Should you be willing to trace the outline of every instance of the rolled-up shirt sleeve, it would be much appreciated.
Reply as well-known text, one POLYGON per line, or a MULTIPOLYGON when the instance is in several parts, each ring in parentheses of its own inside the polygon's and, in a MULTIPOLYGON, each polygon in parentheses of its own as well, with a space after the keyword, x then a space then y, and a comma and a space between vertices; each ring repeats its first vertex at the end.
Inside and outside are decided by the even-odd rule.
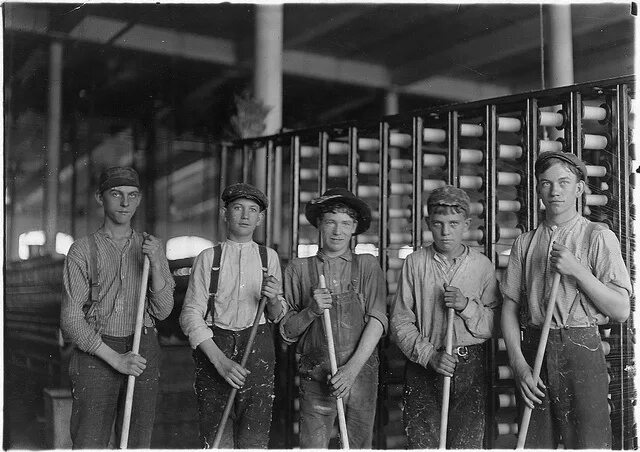
POLYGON ((475 337, 485 339, 489 339, 494 335, 495 327, 496 312, 502 302, 498 291, 496 277, 490 262, 488 262, 486 268, 487 270, 484 276, 483 285, 480 299, 470 298, 466 307, 458 314, 464 321, 468 331, 475 337))
POLYGON ((279 281, 281 281, 280 289, 280 293, 278 295, 278 299, 282 307, 280 314, 274 319, 266 319, 274 324, 280 322, 287 313, 289 308, 284 296, 282 278, 282 272, 280 263, 278 255, 276 251, 268 247, 268 274, 273 276, 279 281))
POLYGON ((164 320, 171 314, 174 304, 174 294, 175 282, 170 271, 167 259, 163 258, 161 262, 160 274, 164 282, 163 288, 155 293, 152 289, 150 284, 148 292, 149 300, 147 311, 150 315, 159 320, 164 320))
POLYGON ((378 320, 382 325, 384 330, 383 334, 387 334, 389 323, 386 311, 386 300, 387 296, 386 287, 386 282, 382 270, 374 256, 364 254, 359 257, 367 264, 363 265, 363 279, 364 283, 361 289, 365 298, 365 310, 366 320, 372 317, 378 320))
POLYGON ((399 279, 398 288, 396 294, 392 303, 390 324, 391 328, 391 339, 408 359, 421 365, 426 368, 433 352, 434 346, 420 332, 417 325, 417 319, 415 313, 415 292, 414 281, 419 280, 413 265, 413 255, 409 255, 405 260, 399 279))
POLYGON ((594 276, 605 285, 612 285, 627 291, 630 296, 632 293, 632 288, 629 273, 623 260, 619 242, 614 233, 609 229, 594 232, 592 244, 589 251, 589 258, 594 276))
POLYGON ((294 337, 288 336, 285 329, 288 319, 298 313, 303 309, 302 302, 303 299, 300 278, 296 270, 296 267, 292 261, 285 270, 283 283, 284 287, 284 294, 287 307, 287 313, 285 314, 280 322, 279 329, 282 339, 287 343, 292 344, 298 341, 302 335, 294 337))
POLYGON ((528 300, 520 300, 522 289, 523 267, 522 247, 523 235, 519 235, 515 240, 512 246, 507 267, 503 274, 499 284, 501 294, 504 299, 508 299, 516 303, 525 302, 528 300))
POLYGON ((209 292, 210 274, 213 256, 212 249, 207 249, 200 253, 194 261, 180 317, 180 325, 184 333, 188 338, 190 345, 194 349, 205 340, 213 337, 212 331, 206 323, 205 318, 208 304, 209 292))
POLYGON ((89 279, 88 250, 88 243, 85 251, 80 242, 75 242, 71 247, 65 259, 63 270, 63 279, 64 291, 61 306, 60 322, 63 333, 69 339, 81 350, 93 355, 102 343, 101 336, 95 331, 94 327, 87 322, 83 307, 89 299, 90 292, 89 279))

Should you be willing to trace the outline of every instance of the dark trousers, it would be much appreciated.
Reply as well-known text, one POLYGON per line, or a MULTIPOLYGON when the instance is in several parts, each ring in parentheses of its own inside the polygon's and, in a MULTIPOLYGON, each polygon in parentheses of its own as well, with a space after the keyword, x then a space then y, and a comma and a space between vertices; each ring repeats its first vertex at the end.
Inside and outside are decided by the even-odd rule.
MULTIPOLYGON (((542 405, 535 405, 529 426, 525 448, 556 448, 558 443, 562 443, 565 449, 598 448, 611 448, 611 427, 607 399, 608 387, 606 363, 597 327, 578 327, 551 330, 548 339, 541 374, 541 378, 547 388, 542 405)), ((540 335, 540 329, 527 328, 522 345, 522 349, 527 362, 533 367, 540 335)), ((521 410, 524 404, 519 403, 521 410)))
MULTIPOLYGON (((251 372, 246 379, 243 387, 237 391, 229 418, 226 423, 219 448, 267 448, 268 445, 274 392, 274 376, 275 354, 272 332, 267 324, 259 326, 246 367, 251 372)), ((196 366, 195 387, 198 403, 200 426, 200 440, 203 447, 208 448, 213 444, 232 387, 223 379, 203 352, 196 348, 193 354, 196 366)), ((213 341, 230 360, 240 363, 246 347, 251 328, 240 331, 232 331, 213 327, 213 341)))
MULTIPOLYGON (((117 371, 100 358, 75 349, 70 359, 69 370, 73 394, 72 414, 70 423, 71 437, 74 449, 104 449, 108 447, 115 419, 116 445, 119 445, 126 394, 128 376, 117 371)), ((150 444, 155 416, 156 401, 158 392, 160 351, 155 330, 151 328, 145 328, 141 337, 140 350, 139 354, 147 360, 144 372, 135 379, 135 385, 128 443, 128 448, 149 448, 150 444)), ((121 354, 131 350, 134 336, 122 337, 105 336, 102 337, 104 343, 121 354)))
MULTIPOLYGON (((350 449, 370 449, 372 445, 374 419, 375 421, 378 381, 378 373, 379 361, 375 350, 356 378, 347 396, 342 399, 345 410, 345 415, 350 449)), ((300 448, 327 449, 337 415, 337 405, 336 398, 330 395, 331 390, 326 381, 318 381, 307 375, 301 376, 300 389, 300 448)))
MULTIPOLYGON (((468 347, 469 353, 467 358, 460 357, 451 381, 447 435, 447 449, 461 449, 482 448, 484 437, 487 390, 488 385, 484 352, 484 343, 468 347)), ((407 437, 407 447, 411 449, 431 449, 439 447, 440 419, 442 408, 442 391, 444 376, 434 371, 431 367, 427 368, 412 362, 408 362, 405 371, 405 378, 403 420, 407 437)))

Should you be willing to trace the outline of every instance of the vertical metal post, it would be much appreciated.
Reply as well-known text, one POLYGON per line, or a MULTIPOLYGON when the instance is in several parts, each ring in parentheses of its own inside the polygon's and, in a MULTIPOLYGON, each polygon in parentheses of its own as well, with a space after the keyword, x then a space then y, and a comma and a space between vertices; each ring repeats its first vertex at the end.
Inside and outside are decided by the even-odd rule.
POLYGON ((378 246, 379 254, 379 261, 386 282, 388 265, 387 261, 388 219, 389 177, 389 125, 385 120, 379 124, 379 160, 380 164, 379 183, 379 191, 378 208, 380 221, 379 222, 379 242, 378 246))
POLYGON ((265 174, 266 188, 266 194, 270 202, 270 207, 265 214, 264 223, 265 221, 265 245, 269 247, 273 247, 273 226, 272 221, 279 207, 273 203, 274 191, 274 182, 273 178, 274 172, 274 139, 268 139, 266 149, 266 159, 267 161, 265 174))
MULTIPOLYGON (((564 138, 567 140, 568 150, 577 156, 582 159, 582 139, 583 135, 582 124, 582 97, 580 92, 576 91, 572 91, 570 94, 568 109, 569 123, 568 131, 570 136, 564 138)), ((583 216, 584 205, 583 204, 584 196, 577 200, 577 211, 583 216)))
MULTIPOLYGON (((612 164, 613 174, 618 176, 611 178, 613 186, 612 190, 616 204, 614 212, 614 231, 619 239, 623 258, 628 268, 633 268, 633 249, 630 236, 633 230, 629 205, 632 201, 632 194, 629 186, 631 181, 629 143, 629 113, 630 109, 628 87, 625 83, 616 87, 615 98, 615 105, 613 109, 614 120, 612 130, 612 136, 615 152, 612 164)), ((613 425, 613 447, 623 449, 633 447, 634 430, 633 405, 631 401, 634 392, 632 373, 627 370, 634 365, 634 347, 631 332, 633 327, 632 317, 619 326, 620 332, 616 346, 621 350, 617 358, 612 357, 612 364, 617 367, 620 380, 620 391, 616 394, 611 393, 614 400, 614 406, 620 410, 619 439, 615 435, 618 426, 613 425)), ((632 302, 631 313, 635 307, 632 302)))
POLYGON ((243 143, 242 152, 242 182, 246 183, 250 183, 250 169, 251 161, 249 145, 243 143))
POLYGON ((459 188, 459 116, 457 111, 450 111, 448 115, 448 183, 459 188))
MULTIPOLYGON (((484 233, 484 254, 492 261, 494 268, 497 267, 496 241, 498 227, 496 223, 497 185, 497 173, 498 143, 497 139, 498 123, 496 105, 491 104, 486 106, 485 113, 485 137, 484 180, 485 192, 484 233)), ((487 407, 485 415, 485 436, 489 442, 488 448, 492 448, 494 441, 493 432, 496 427, 495 419, 497 394, 496 387, 496 376, 494 371, 490 371, 490 382, 487 407)), ((486 344, 489 351, 486 355, 487 369, 497 369, 496 358, 498 350, 497 338, 493 338, 486 344)))
POLYGON ((60 149, 61 143, 62 101, 63 48, 62 42, 54 41, 50 44, 49 67, 49 87, 47 133, 47 163, 45 171, 46 178, 44 212, 45 247, 47 254, 54 255, 57 229, 59 180, 60 149))
POLYGON ((484 222, 485 232, 484 247, 485 255, 495 263, 496 259, 495 252, 495 243, 497 236, 496 214, 497 182, 497 120, 496 105, 486 105, 485 136, 486 134, 485 151, 485 162, 484 174, 485 196, 485 215, 484 222))
POLYGON ((328 142, 329 140, 328 133, 323 131, 319 133, 319 146, 318 177, 319 177, 318 181, 319 195, 322 195, 327 189, 328 161, 328 142))
POLYGON ((291 193, 292 224, 291 227, 291 257, 293 258, 297 257, 298 253, 299 227, 300 203, 300 137, 296 135, 291 138, 291 174, 292 178, 291 193))
MULTIPOLYGON (((229 145, 226 143, 222 143, 220 153, 220 163, 219 194, 221 196, 225 188, 228 183, 228 171, 229 149, 229 145)), ((218 214, 218 227, 216 232, 219 240, 223 240, 223 231, 225 231, 225 224, 224 219, 222 215, 218 214)), ((218 207, 223 207, 222 203, 218 207)))
POLYGON ((537 228, 539 205, 536 191, 535 164, 539 151, 538 129, 539 119, 538 101, 534 98, 529 98, 526 100, 525 125, 524 150, 525 169, 526 175, 525 179, 524 192, 522 198, 524 202, 525 221, 524 225, 527 231, 537 228))
POLYGON ((413 171, 412 216, 413 220, 412 228, 413 244, 413 249, 416 250, 422 246, 423 240, 422 234, 423 228, 423 151, 423 118, 415 115, 412 119, 412 149, 413 171))
POLYGON ((358 164, 359 160, 358 149, 358 128, 354 126, 348 129, 349 150, 348 165, 348 188, 352 193, 357 193, 358 179, 358 164))

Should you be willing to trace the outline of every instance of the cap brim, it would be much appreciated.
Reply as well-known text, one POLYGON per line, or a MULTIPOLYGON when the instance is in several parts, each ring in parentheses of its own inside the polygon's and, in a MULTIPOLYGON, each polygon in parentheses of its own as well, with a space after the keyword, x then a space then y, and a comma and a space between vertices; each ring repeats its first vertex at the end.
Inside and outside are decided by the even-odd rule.
POLYGON ((328 204, 338 203, 342 203, 352 208, 356 211, 358 217, 357 219, 358 223, 355 231, 353 235, 361 234, 369 229, 371 222, 371 210, 367 203, 355 197, 346 197, 338 195, 329 196, 318 198, 307 203, 305 210, 305 215, 307 219, 314 227, 318 228, 318 219, 322 211, 322 207, 328 204))

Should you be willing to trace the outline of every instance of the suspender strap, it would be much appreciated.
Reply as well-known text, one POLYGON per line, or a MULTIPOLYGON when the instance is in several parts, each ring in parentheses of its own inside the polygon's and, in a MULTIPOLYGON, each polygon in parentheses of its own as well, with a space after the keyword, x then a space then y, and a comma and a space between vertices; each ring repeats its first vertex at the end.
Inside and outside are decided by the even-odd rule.
MULTIPOLYGON (((213 247, 214 252, 209 289, 208 307, 205 316, 205 320, 209 314, 215 312, 213 309, 218 288, 220 272, 220 268, 222 249, 221 243, 213 247)), ((263 245, 259 245, 258 249, 260 257, 262 270, 263 273, 268 273, 268 259, 267 248, 263 245)))
POLYGON ((219 275, 220 271, 220 266, 222 250, 221 244, 217 244, 213 249, 214 254, 210 280, 209 291, 208 305, 207 310, 205 314, 205 321, 209 313, 214 313, 213 307, 218 288, 219 275))
POLYGON ((261 261, 262 270, 263 274, 268 274, 268 259, 267 250, 266 246, 262 245, 259 245, 258 248, 261 261))
POLYGON ((98 276, 97 253, 97 244, 94 233, 89 236, 89 249, 90 253, 89 266, 89 274, 90 296, 90 305, 99 301, 99 294, 100 286, 98 276))

